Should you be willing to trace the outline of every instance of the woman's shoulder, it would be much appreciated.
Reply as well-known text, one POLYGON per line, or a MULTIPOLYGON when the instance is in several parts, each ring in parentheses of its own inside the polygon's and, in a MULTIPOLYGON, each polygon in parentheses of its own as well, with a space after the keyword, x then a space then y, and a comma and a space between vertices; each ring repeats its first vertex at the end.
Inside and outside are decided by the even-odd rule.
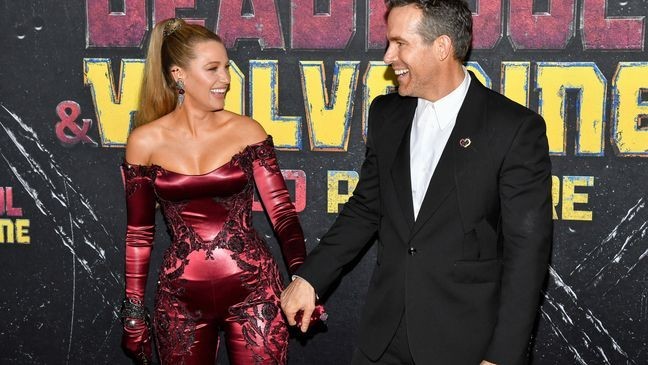
POLYGON ((165 117, 156 120, 134 128, 129 134, 126 146, 126 161, 133 164, 148 165, 153 152, 159 144, 162 138, 162 128, 165 122, 165 117))
POLYGON ((249 117, 244 115, 232 114, 232 116, 228 122, 229 129, 236 135, 242 146, 245 146, 257 143, 265 140, 269 136, 261 124, 255 120, 249 117))

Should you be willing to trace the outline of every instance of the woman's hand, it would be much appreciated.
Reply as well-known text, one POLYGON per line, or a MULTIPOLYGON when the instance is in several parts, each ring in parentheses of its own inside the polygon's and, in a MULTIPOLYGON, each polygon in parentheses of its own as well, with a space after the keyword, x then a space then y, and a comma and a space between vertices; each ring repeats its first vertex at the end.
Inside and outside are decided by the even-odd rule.
POLYGON ((137 319, 125 318, 124 323, 122 341, 122 346, 126 354, 138 364, 151 364, 152 360, 152 335, 146 322, 142 319, 137 319))

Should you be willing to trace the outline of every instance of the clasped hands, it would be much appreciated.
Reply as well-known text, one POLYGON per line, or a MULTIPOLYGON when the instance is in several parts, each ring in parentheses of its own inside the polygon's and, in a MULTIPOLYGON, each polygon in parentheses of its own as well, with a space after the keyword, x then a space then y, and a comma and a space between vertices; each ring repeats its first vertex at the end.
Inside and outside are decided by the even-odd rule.
MULTIPOLYGON (((316 296, 314 288, 305 280, 297 276, 281 294, 281 307, 287 319, 290 326, 298 325, 302 333, 307 331, 312 320, 313 313, 316 312, 316 308, 322 306, 316 306, 316 296), (302 310, 301 323, 299 323, 299 314, 302 310)), ((497 365, 484 360, 479 365, 497 365)))
POLYGON ((315 304, 317 297, 314 289, 309 282, 300 277, 296 277, 282 293, 280 298, 281 304, 281 308, 287 318, 289 326, 298 326, 303 333, 307 332, 310 324, 319 319, 325 322, 326 316, 323 306, 315 304))

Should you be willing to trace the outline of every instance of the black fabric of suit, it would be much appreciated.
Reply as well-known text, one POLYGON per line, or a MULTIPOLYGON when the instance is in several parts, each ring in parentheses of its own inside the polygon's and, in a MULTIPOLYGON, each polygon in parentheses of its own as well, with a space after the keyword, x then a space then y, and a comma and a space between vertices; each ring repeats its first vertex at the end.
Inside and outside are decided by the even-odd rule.
POLYGON ((391 94, 377 97, 370 107, 366 154, 356 189, 334 224, 297 273, 311 283, 318 293, 324 293, 341 272, 342 267, 353 259, 365 246, 377 238, 377 261, 370 284, 360 326, 359 348, 371 359, 377 359, 387 347, 404 310, 411 353, 417 364, 478 364, 484 358, 501 365, 526 363, 528 341, 538 307, 540 290, 547 268, 552 236, 551 195, 551 169, 544 121, 539 115, 486 88, 471 74, 472 80, 453 129, 430 183, 416 222, 413 214, 409 160, 409 135, 418 99, 391 94))

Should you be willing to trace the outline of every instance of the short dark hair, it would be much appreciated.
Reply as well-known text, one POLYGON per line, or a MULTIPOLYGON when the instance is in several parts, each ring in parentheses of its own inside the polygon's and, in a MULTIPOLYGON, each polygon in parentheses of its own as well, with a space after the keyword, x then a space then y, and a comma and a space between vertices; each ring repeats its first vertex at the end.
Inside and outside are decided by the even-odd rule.
POLYGON ((454 49, 455 57, 459 60, 463 62, 466 58, 470 48, 472 40, 472 14, 465 0, 385 0, 388 9, 410 5, 414 5, 423 11, 423 16, 418 27, 419 34, 428 42, 432 42, 441 35, 447 35, 451 39, 454 49))

